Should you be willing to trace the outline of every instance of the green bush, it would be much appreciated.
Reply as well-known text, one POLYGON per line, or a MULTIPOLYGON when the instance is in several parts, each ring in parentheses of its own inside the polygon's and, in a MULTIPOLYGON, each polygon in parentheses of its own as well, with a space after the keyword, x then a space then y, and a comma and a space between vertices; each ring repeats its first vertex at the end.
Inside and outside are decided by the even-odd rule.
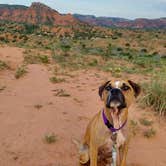
POLYGON ((143 53, 147 53, 147 49, 146 48, 142 48, 140 51, 143 53))
POLYGON ((20 66, 22 67, 18 67, 15 74, 15 78, 18 79, 27 73, 25 66, 20 66))
POLYGON ((130 47, 130 44, 128 43, 125 44, 126 47, 130 47))
POLYGON ((52 83, 56 83, 65 82, 65 79, 63 78, 58 78, 54 76, 50 78, 50 80, 52 83))
POLYGON ((53 132, 52 134, 49 134, 45 135, 44 139, 46 143, 51 144, 56 142, 58 138, 57 135, 56 136, 53 132))
POLYGON ((154 77, 150 83, 146 83, 143 87, 144 96, 141 101, 147 106, 149 106, 153 108, 154 108, 154 109, 160 116, 165 115, 166 115, 166 87, 165 89, 166 85, 166 78, 163 74, 163 77, 160 76, 154 77))
POLYGON ((156 134, 156 130, 152 128, 149 129, 145 130, 147 131, 144 131, 143 135, 145 136, 143 137, 149 138, 154 137, 156 134))
POLYGON ((49 63, 49 59, 48 56, 44 55, 39 55, 41 54, 36 55, 32 55, 32 52, 24 52, 25 56, 24 54, 24 62, 28 64, 34 64, 41 63, 48 64, 49 63))
POLYGON ((50 63, 49 62, 48 56, 44 55, 39 55, 39 58, 42 63, 46 64, 50 63))
POLYGON ((7 66, 6 62, 0 60, 0 71, 8 68, 8 64, 7 66))
POLYGON ((60 47, 62 51, 63 51, 65 56, 68 55, 69 50, 70 52, 71 47, 70 43, 68 42, 70 41, 62 40, 60 44, 60 47))

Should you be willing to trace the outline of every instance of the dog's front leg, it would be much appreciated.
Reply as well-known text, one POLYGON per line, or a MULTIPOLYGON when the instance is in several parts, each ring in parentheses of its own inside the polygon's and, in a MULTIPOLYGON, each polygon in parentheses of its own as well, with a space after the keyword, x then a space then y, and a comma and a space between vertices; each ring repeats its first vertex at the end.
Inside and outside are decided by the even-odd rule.
POLYGON ((94 142, 91 141, 90 144, 90 166, 97 166, 97 161, 98 149, 94 142))
POLYGON ((121 146, 119 150, 120 158, 120 166, 126 166, 126 160, 128 149, 128 143, 125 143, 125 144, 121 146))

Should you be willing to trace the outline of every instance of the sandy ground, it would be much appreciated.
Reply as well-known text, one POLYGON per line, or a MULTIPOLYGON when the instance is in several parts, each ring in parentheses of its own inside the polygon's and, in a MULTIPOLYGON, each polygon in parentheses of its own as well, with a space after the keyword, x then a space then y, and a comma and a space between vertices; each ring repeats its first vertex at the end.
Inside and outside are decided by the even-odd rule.
MULTIPOLYGON (((5 86, 6 88, 0 92, 0 166, 78 166, 77 150, 75 146, 72 142, 72 138, 81 139, 85 131, 85 129, 91 117, 102 108, 102 103, 98 95, 98 87, 108 76, 111 80, 111 76, 112 75, 93 70, 85 71, 79 71, 72 73, 75 77, 67 77, 65 82, 54 84, 49 81, 51 74, 47 66, 36 64, 32 65, 28 65, 28 73, 23 77, 17 80, 14 77, 14 70, 8 70, 0 71, 0 87, 5 86), (57 142, 50 144, 46 143, 44 139, 46 135, 52 133, 57 134, 57 142), (71 96, 68 97, 62 97, 56 96, 57 91, 62 89, 71 96), (41 105, 40 109, 36 108, 35 105, 41 105)), ((146 128, 139 124, 139 128, 135 137, 132 138, 129 149, 128 158, 128 166, 166 166, 166 124, 162 121, 159 123, 158 119, 147 108, 146 110, 139 108, 135 103, 130 110, 130 119, 137 121, 141 117, 146 117, 154 121, 153 127, 157 130, 156 137, 148 139, 144 137, 142 133, 146 128)), ((18 48, 3 47, 5 48, 0 48, 0 59, 9 62, 13 69, 15 69, 23 60, 22 54, 23 50, 18 48)), ((130 78, 137 81, 140 77, 133 76, 130 78)))

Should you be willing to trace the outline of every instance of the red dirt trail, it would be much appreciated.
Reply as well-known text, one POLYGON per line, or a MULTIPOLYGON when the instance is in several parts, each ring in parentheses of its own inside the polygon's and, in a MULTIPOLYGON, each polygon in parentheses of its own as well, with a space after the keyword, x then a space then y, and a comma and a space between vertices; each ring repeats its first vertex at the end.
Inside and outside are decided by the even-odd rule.
MULTIPOLYGON (((102 103, 98 95, 98 88, 101 83, 108 78, 111 78, 111 74, 100 72, 96 70, 85 70, 73 72, 74 77, 66 77, 66 82, 55 84, 50 82, 51 73, 48 69, 48 66, 38 64, 28 65, 27 69, 28 73, 23 77, 17 80, 14 77, 14 69, 23 61, 22 53, 23 49, 6 47, 2 48, 0 46, 0 59, 6 61, 12 66, 11 70, 0 71, 0 87, 5 86, 6 88, 0 91, 0 166, 78 166, 77 150, 75 146, 72 142, 72 138, 81 139, 85 131, 85 129, 91 117, 102 108, 102 103), (48 145, 44 140, 45 135, 52 133, 57 134, 57 142, 48 145), (71 96, 65 97, 56 96, 57 90, 61 89, 71 96), (35 105, 41 105, 40 109, 36 108, 35 105)), ((139 130, 135 137, 132 138, 129 149, 128 158, 128 166, 166 166, 166 124, 162 121, 159 123, 158 119, 148 109, 144 110, 134 104, 130 112, 130 119, 137 121, 140 117, 145 116, 148 118, 153 119, 154 123, 153 126, 157 132, 155 137, 148 139, 143 136, 142 131, 145 128, 139 124, 139 130)), ((136 81, 140 81, 138 76, 131 76, 130 79, 134 79, 136 81)))

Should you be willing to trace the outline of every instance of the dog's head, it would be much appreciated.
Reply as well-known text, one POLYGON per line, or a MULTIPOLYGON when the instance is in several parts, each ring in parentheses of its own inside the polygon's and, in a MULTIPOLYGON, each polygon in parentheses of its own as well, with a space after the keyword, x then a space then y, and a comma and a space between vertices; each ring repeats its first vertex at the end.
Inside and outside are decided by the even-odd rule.
POLYGON ((117 81, 108 81, 103 84, 103 85, 99 87, 99 95, 104 102, 106 108, 114 111, 118 109, 118 113, 119 113, 124 109, 129 107, 134 99, 135 98, 139 95, 140 91, 140 86, 132 81, 128 80, 129 81, 119 80, 117 81))

